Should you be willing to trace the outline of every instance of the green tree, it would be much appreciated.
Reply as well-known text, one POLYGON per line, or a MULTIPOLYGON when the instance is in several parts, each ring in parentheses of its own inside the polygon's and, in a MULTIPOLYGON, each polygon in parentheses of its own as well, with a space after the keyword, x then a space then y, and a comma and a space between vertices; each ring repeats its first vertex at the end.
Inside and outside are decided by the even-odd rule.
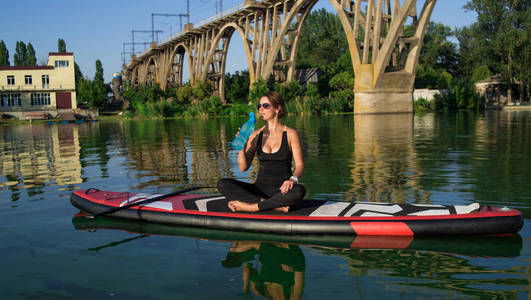
POLYGON ((492 75, 487 65, 482 65, 476 68, 475 68, 472 74, 471 79, 472 82, 475 83, 482 80, 487 78, 491 76, 492 75))
POLYGON ((35 51, 31 43, 28 43, 27 48, 27 54, 25 58, 25 62, 24 65, 29 66, 36 66, 37 64, 37 60, 35 51))
MULTIPOLYGON (((422 47, 416 72, 415 84, 415 88, 446 89, 449 87, 452 75, 457 76, 459 73, 458 63, 459 59, 459 53, 455 44, 449 40, 455 33, 451 28, 440 23, 429 22, 424 39, 423 47, 422 47)), ((412 30, 411 26, 406 30, 412 30)))
POLYGON ((107 101, 107 95, 110 90, 109 85, 104 83, 103 73, 103 69, 102 64, 100 60, 96 60, 96 71, 93 81, 87 78, 83 78, 80 69, 75 70, 77 78, 76 84, 77 96, 79 102, 90 107, 95 108, 103 108, 107 101))
POLYGON ((529 1, 513 0, 469 0, 463 8, 477 13, 477 21, 473 26, 473 31, 474 37, 482 41, 482 45, 493 59, 489 68, 496 73, 500 73, 508 88, 508 101, 512 103, 512 86, 519 81, 522 92, 529 90, 531 66, 529 59, 531 37, 529 28, 531 24, 531 20, 530 5, 529 1))
POLYGON ((444 70, 453 75, 457 74, 458 56, 457 46, 448 39, 454 36, 454 32, 451 28, 440 23, 429 22, 425 35, 423 45, 419 59, 419 64, 430 67, 436 70, 444 70))
POLYGON ((99 59, 95 61, 96 70, 94 80, 93 79, 94 98, 91 106, 100 107, 100 108, 104 106, 106 102, 107 98, 107 94, 110 90, 110 87, 104 83, 104 72, 102 64, 99 59))
POLYGON ((61 38, 59 38, 57 44, 58 42, 58 52, 64 52, 68 51, 66 49, 66 45, 65 41, 61 38))
POLYGON ((104 72, 102 64, 100 60, 99 59, 95 61, 96 70, 94 80, 103 83, 104 81, 104 72))
POLYGON ((240 72, 236 71, 232 76, 230 73, 225 76, 225 97, 228 103, 247 103, 247 97, 249 93, 249 88, 250 82, 249 71, 240 72))
POLYGON ((458 72, 460 76, 466 76, 470 77, 479 66, 484 65, 488 67, 489 69, 496 64, 495 60, 491 52, 490 54, 485 45, 486 41, 482 39, 478 38, 479 25, 475 24, 470 25, 472 26, 456 29, 455 33, 459 46, 459 57, 458 72))
POLYGON ((16 51, 14 55, 14 65, 17 66, 23 66, 25 63, 26 62, 27 50, 25 43, 21 41, 17 41, 16 44, 16 51))
MULTIPOLYGON (((318 67, 324 71, 333 73, 332 75, 345 71, 336 69, 336 63, 341 56, 349 52, 348 44, 346 38, 343 28, 338 16, 334 13, 328 12, 324 9, 320 9, 310 13, 307 18, 303 27, 296 59, 298 68, 305 67, 318 67)), ((350 62, 350 69, 352 67, 350 62)))
POLYGON ((74 71, 76 85, 79 80, 83 79, 83 74, 78 64, 75 61, 74 66, 74 71))
POLYGON ((0 40, 0 66, 8 66, 10 65, 9 58, 9 52, 3 40, 0 40))

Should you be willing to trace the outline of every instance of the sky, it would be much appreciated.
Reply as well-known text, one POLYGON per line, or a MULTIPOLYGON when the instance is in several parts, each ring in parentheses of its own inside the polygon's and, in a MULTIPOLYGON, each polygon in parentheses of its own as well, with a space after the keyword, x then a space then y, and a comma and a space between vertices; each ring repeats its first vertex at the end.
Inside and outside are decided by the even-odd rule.
MULTIPOLYGON (((46 64, 48 53, 57 51, 57 41, 59 37, 65 40, 68 52, 74 52, 74 57, 85 77, 94 78, 95 62, 98 58, 103 64, 105 81, 110 82, 114 73, 122 70, 122 54, 124 47, 123 43, 132 43, 132 30, 152 30, 152 14, 187 14, 187 0, 116 0, 112 1, 94 0, 89 1, 75 0, 55 0, 45 1, 29 0, 27 1, 7 1, 2 4, 3 12, 0 21, 0 40, 4 41, 9 52, 11 66, 17 40, 32 44, 36 52, 38 64, 46 64)), ((463 9, 467 0, 438 0, 430 20, 442 23, 453 28, 467 26, 476 21, 476 15, 463 9)), ((195 23, 213 16, 220 10, 220 2, 224 11, 243 2, 243 0, 190 0, 190 22, 195 23)), ((233 73, 247 68, 242 42, 238 34, 234 34, 228 49, 227 72, 233 73)), ((159 35, 159 41, 181 30, 179 17, 156 16, 153 18, 156 30, 164 30, 159 35)), ((152 40, 151 33, 135 33, 135 42, 148 42, 152 40)), ((329 0, 319 0, 313 9, 326 8, 329 12, 334 10, 329 0)), ((143 50, 145 46, 137 45, 134 50, 143 50)), ((424 1, 418 0, 416 5, 422 5, 424 1)), ((130 45, 126 45, 126 51, 130 51, 130 45)), ((182 18, 182 22, 186 24, 186 18, 182 18)))

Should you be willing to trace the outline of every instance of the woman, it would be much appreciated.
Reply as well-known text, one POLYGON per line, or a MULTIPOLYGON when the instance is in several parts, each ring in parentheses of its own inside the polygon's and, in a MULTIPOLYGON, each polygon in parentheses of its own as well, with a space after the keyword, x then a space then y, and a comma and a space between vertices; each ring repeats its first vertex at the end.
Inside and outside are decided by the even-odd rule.
POLYGON ((300 140, 296 130, 281 124, 280 120, 286 113, 285 102, 277 92, 271 91, 262 96, 257 106, 261 117, 267 124, 252 133, 243 149, 238 152, 238 164, 242 172, 248 170, 256 153, 260 166, 255 184, 251 184, 227 178, 218 181, 218 189, 229 201, 228 206, 233 211, 240 211, 255 212, 263 210, 272 209, 288 212, 290 206, 303 199, 306 189, 298 182, 304 171, 304 164, 300 140), (291 169, 292 159, 295 163, 295 169, 293 173, 291 169))

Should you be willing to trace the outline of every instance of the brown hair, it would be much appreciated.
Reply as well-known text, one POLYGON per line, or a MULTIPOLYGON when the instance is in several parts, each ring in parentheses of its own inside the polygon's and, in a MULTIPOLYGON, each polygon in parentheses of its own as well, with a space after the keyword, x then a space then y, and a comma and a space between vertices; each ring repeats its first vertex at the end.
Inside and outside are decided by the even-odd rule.
POLYGON ((274 91, 270 91, 266 93, 261 97, 266 97, 275 109, 279 109, 278 116, 280 118, 282 118, 286 113, 286 109, 285 102, 283 98, 278 92, 274 91))

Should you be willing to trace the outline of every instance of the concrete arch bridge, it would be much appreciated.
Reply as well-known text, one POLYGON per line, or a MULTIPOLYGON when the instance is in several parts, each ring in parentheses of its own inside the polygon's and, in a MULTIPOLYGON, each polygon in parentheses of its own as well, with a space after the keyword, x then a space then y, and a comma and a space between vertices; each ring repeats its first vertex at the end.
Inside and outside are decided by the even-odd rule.
MULTIPOLYGON (((251 84, 259 79, 268 80, 272 75, 276 81, 288 81, 294 78, 297 51, 302 29, 306 18, 318 0, 246 0, 241 4, 211 18, 195 24, 186 24, 184 30, 158 43, 152 43, 148 49, 137 56, 133 55, 129 64, 123 66, 123 75, 133 86, 158 83, 163 90, 170 85, 182 85, 185 54, 187 58, 191 84, 198 81, 210 81, 224 102, 224 77, 229 44, 235 32, 241 36, 246 56, 251 84)), ((420 0, 421 13, 417 13, 417 0, 330 0, 341 21, 347 38, 355 75, 354 89, 355 95, 354 113, 376 113, 413 112, 412 94, 416 68, 424 34, 435 4, 437 0, 420 0), (408 24, 413 26, 413 34, 405 35, 404 28, 408 24)))

